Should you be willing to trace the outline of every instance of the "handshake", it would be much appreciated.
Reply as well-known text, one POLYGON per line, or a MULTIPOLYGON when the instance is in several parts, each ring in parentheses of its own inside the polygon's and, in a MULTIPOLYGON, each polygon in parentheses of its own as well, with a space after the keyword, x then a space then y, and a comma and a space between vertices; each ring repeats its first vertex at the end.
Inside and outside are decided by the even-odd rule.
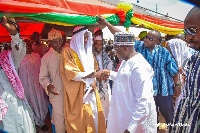
POLYGON ((109 78, 110 74, 110 71, 105 69, 103 70, 99 70, 101 71, 94 72, 82 78, 83 79, 90 78, 94 78, 95 77, 100 80, 107 80, 105 79, 109 78))
POLYGON ((104 80, 108 79, 110 75, 110 71, 105 69, 103 70, 99 70, 101 71, 94 72, 94 77, 98 78, 100 81, 103 80, 104 80))

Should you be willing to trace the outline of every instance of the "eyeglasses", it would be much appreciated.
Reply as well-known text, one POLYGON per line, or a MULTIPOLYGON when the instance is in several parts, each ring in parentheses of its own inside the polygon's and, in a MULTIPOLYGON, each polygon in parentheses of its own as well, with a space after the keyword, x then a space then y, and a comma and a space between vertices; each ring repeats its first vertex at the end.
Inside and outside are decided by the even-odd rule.
POLYGON ((195 28, 191 27, 192 28, 187 28, 183 30, 185 34, 195 35, 197 31, 200 27, 195 28))
POLYGON ((145 39, 149 39, 150 41, 154 41, 154 39, 153 38, 146 35, 145 38, 145 39))

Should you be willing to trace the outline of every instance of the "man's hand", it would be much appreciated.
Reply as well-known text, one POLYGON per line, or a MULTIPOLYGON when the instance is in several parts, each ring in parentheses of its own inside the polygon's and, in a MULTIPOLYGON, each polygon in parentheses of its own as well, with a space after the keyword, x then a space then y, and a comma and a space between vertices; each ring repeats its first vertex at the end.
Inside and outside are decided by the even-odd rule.
POLYGON ((95 88, 96 90, 96 80, 94 80, 94 81, 90 86, 93 88, 90 92, 90 93, 94 91, 95 88))
POLYGON ((54 91, 55 87, 54 85, 50 84, 47 86, 48 93, 49 92, 55 95, 59 95, 59 92, 54 91))
POLYGON ((100 20, 96 21, 102 25, 106 25, 107 26, 109 24, 104 17, 103 17, 99 15, 95 17, 100 18, 98 19, 100 20))
POLYGON ((181 87, 177 86, 175 86, 174 89, 174 99, 178 98, 180 96, 181 92, 181 87))
POLYGON ((112 25, 103 17, 99 15, 95 17, 99 18, 99 20, 97 21, 99 24, 107 26, 110 31, 113 35, 117 32, 121 32, 121 30, 117 28, 112 25))
POLYGON ((99 78, 97 79, 101 79, 101 78, 103 71, 104 70, 100 70, 94 73, 94 77, 99 78))
POLYGON ((105 69, 103 70, 102 70, 95 72, 94 77, 98 78, 101 82, 101 80, 107 80, 105 79, 109 78, 110 74, 110 71, 105 69))
POLYGON ((8 23, 7 20, 8 19, 14 22, 15 22, 15 19, 13 18, 7 18, 4 16, 3 15, 1 23, 3 27, 5 27, 8 31, 10 34, 11 35, 16 35, 18 31, 17 30, 15 26, 15 25, 8 23))
POLYGON ((108 79, 110 75, 110 71, 105 69, 104 69, 101 75, 101 79, 104 80, 108 79))

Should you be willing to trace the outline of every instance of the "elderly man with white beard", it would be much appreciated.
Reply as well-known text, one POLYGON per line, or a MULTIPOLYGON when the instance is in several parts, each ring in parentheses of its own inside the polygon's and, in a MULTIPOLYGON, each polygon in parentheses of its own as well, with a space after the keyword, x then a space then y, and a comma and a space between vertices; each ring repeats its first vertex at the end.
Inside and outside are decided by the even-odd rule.
MULTIPOLYGON (((98 35, 93 37, 94 42, 93 45, 93 52, 96 58, 98 65, 99 70, 107 69, 108 70, 113 70, 113 63, 106 52, 106 51, 103 47, 103 40, 102 36, 98 35)), ((100 96, 103 109, 106 122, 107 122, 108 118, 109 106, 111 98, 111 91, 109 81, 109 79, 105 80, 97 79, 97 86, 100 96)))

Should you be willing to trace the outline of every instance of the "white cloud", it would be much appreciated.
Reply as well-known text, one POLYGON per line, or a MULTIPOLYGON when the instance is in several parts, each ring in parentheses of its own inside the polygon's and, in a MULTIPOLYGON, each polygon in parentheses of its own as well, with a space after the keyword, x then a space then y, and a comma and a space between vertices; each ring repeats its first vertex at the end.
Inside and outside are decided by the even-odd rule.
POLYGON ((175 4, 164 8, 163 11, 166 13, 168 13, 168 15, 181 20, 184 20, 187 14, 193 6, 182 2, 178 2, 175 4))

